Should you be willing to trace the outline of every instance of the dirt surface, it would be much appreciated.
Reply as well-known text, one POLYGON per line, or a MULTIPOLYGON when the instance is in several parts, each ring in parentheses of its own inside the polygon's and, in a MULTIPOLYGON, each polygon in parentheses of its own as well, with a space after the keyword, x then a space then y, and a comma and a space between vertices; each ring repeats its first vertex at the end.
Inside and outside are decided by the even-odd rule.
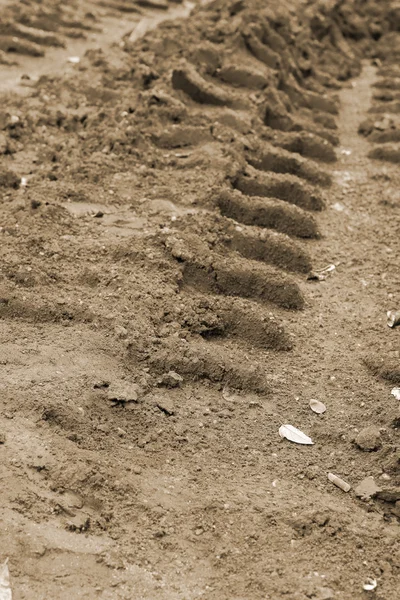
POLYGON ((391 389, 400 385, 400 328, 387 326, 387 311, 400 310, 399 139, 399 11, 397 3, 351 2, 283 2, 276 5, 220 1, 197 7, 184 19, 192 5, 121 2, 5 4, 0 31, 2 98, 0 114, 0 419, 1 489, 0 565, 8 557, 13 599, 263 600, 398 599, 400 584, 400 406, 391 389), (278 436, 282 424, 291 424, 312 438, 314 445, 298 445, 278 436), (352 486, 347 494, 328 480, 331 472, 352 486), (326 412, 316 415, 308 405, 313 398, 326 404, 326 412), (370 579, 377 581, 373 592, 363 589, 370 579), (47 47, 44 34, 56 36, 47 47), (158 23, 168 12, 173 20, 158 23))

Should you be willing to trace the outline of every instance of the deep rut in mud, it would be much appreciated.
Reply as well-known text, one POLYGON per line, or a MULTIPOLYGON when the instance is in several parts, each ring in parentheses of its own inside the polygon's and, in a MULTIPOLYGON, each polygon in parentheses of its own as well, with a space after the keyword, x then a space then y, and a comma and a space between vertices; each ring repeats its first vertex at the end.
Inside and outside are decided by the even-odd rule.
MULTIPOLYGON (((399 409, 390 388, 400 383, 399 331, 386 326, 386 311, 398 308, 400 277, 396 264, 399 251, 398 136, 398 10, 368 2, 305 3, 300 15, 289 1, 276 11, 255 1, 248 6, 223 0, 195 9, 187 21, 170 21, 138 40, 146 25, 116 45, 113 32, 101 32, 111 11, 119 17, 129 8, 140 13, 144 3, 116 2, 25 8, 24 19, 11 2, 5 29, 0 30, 0 48, 7 52, 8 34, 18 34, 19 51, 44 47, 44 35, 60 37, 87 25, 103 48, 88 46, 79 63, 56 78, 53 71, 27 87, 28 94, 6 93, 7 108, 0 113, 1 189, 0 371, 3 405, 0 412, 4 522, 0 562, 8 556, 14 597, 23 598, 264 599, 364 599, 369 578, 377 580, 374 598, 396 600, 400 570, 399 520, 400 514, 399 409), (312 437, 315 445, 304 448, 279 439, 278 428, 288 422, 312 437), (327 479, 331 471, 353 486, 347 495, 327 479), (326 414, 316 416, 308 406, 313 397, 327 404, 326 414)), ((150 22, 168 8, 148 1, 150 22)), ((29 64, 18 54, 22 71, 29 64)), ((8 78, 16 67, 4 67, 8 78)))

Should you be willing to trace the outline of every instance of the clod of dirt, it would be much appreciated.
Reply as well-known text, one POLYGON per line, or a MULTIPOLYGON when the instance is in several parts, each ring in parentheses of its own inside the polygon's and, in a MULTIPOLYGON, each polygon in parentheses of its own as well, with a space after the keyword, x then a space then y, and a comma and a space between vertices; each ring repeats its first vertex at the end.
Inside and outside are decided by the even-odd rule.
POLYGON ((317 589, 316 594, 316 595, 312 596, 317 600, 330 600, 334 598, 335 596, 335 592, 331 588, 325 587, 321 587, 317 589))
POLYGON ((378 428, 374 426, 370 426, 363 429, 357 436, 355 440, 355 444, 362 450, 368 452, 374 451, 379 449, 382 445, 380 437, 380 432, 378 428))
POLYGON ((182 383, 184 378, 177 373, 173 371, 170 371, 164 374, 163 374, 160 380, 160 385, 165 386, 171 388, 179 387, 182 383))
POLYGON ((112 383, 108 390, 107 397, 109 401, 111 401, 113 406, 121 405, 125 405, 126 403, 137 402, 138 400, 138 390, 136 386, 122 382, 120 383, 112 383))
POLYGON ((363 500, 368 500, 373 497, 376 496, 377 492, 381 491, 381 489, 375 482, 374 477, 370 476, 361 481, 355 488, 355 492, 356 496, 361 498, 363 500))
POLYGON ((10 188, 17 189, 19 188, 21 182, 21 178, 11 171, 5 168, 0 168, 0 187, 10 188))
POLYGON ((0 444, 4 444, 6 440, 6 436, 4 432, 0 432, 0 444))
POLYGON ((392 488, 385 488, 381 490, 380 490, 376 493, 376 497, 386 502, 391 503, 397 503, 400 499, 400 487, 394 487, 392 488))
POLYGON ((114 329, 114 330, 118 337, 122 338, 126 338, 126 337, 128 334, 128 330, 124 327, 120 325, 116 325, 114 329))
POLYGON ((328 473, 328 480, 336 486, 346 493, 350 491, 351 487, 351 485, 339 477, 332 473, 328 473))
POLYGON ((175 409, 173 401, 170 397, 161 395, 156 395, 154 398, 154 403, 156 407, 167 415, 167 416, 171 416, 175 413, 175 409))

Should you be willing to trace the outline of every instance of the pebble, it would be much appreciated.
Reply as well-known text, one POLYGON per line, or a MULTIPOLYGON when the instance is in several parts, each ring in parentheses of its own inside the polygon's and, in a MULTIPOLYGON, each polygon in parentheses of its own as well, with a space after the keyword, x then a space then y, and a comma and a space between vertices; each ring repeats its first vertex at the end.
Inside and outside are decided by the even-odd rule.
POLYGON ((380 432, 378 428, 374 426, 370 426, 361 430, 357 436, 355 440, 356 445, 363 451, 370 452, 379 449, 381 446, 380 432))
POLYGON ((5 433, 1 432, 0 433, 0 444, 4 444, 6 440, 6 436, 5 433))

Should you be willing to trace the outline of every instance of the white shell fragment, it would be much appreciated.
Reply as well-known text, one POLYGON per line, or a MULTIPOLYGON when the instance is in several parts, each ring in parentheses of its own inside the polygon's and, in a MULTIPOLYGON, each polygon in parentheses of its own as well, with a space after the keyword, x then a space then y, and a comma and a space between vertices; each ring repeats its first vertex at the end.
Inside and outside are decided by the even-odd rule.
POLYGON ((279 434, 281 437, 298 444, 309 445, 313 445, 312 439, 306 435, 300 430, 289 424, 284 424, 279 429, 279 434))
POLYGON ((363 589, 366 591, 372 591, 376 589, 377 585, 377 583, 376 579, 368 578, 366 582, 363 586, 363 589))
POLYGON ((387 314, 387 325, 391 328, 393 328, 399 325, 400 325, 400 311, 388 311, 387 314))
POLYGON ((12 600, 12 592, 10 586, 10 578, 8 566, 8 559, 6 559, 4 563, 0 565, 0 600, 12 600))
POLYGON ((312 411, 318 414, 323 414, 326 410, 326 406, 321 402, 317 400, 313 399, 311 399, 309 405, 312 411))
POLYGON ((80 61, 80 57, 76 56, 70 56, 72 57, 68 57, 68 62, 74 64, 78 64, 80 61))
POLYGON ((396 400, 400 400, 400 388, 398 387, 396 387, 391 390, 391 394, 395 397, 396 400))
POLYGON ((328 480, 336 486, 346 493, 350 491, 351 487, 352 486, 339 477, 332 473, 328 473, 328 480))
POLYGON ((320 269, 313 271, 308 275, 307 280, 314 280, 323 281, 332 273, 336 270, 336 265, 332 264, 320 269))

